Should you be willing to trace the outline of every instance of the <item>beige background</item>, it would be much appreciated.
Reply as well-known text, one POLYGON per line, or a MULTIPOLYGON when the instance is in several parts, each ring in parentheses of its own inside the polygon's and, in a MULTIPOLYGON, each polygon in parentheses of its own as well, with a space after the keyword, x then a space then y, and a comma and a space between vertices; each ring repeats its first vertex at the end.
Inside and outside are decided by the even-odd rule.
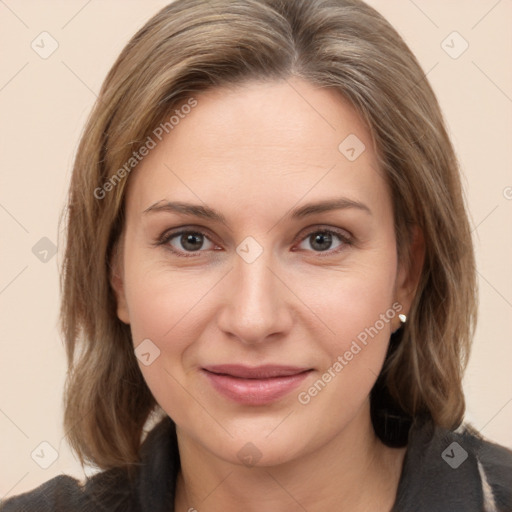
MULTIPOLYGON (((0 217, 2 240, 0 267, 1 356, 0 385, 0 498, 24 492, 62 472, 82 477, 83 473, 63 439, 61 400, 65 371, 64 350, 57 331, 59 254, 43 263, 31 250, 44 236, 57 246, 63 241, 56 226, 68 183, 74 153, 82 129, 104 77, 130 36, 167 1, 0 1, 0 45, 3 50, 0 72, 1 154, 0 217), (44 60, 30 46, 42 31, 48 31, 60 46, 51 56, 44 60), (39 443, 46 441, 60 454, 48 469, 42 469, 30 456, 41 463, 50 461, 51 449, 39 443)), ((438 96, 463 168, 465 188, 472 218, 478 262, 480 293, 480 321, 464 385, 468 404, 467 420, 491 439, 512 448, 512 339, 511 335, 512 299, 512 71, 511 0, 369 1, 396 27, 418 58, 438 96), (455 30, 470 44, 467 50, 454 60, 440 44, 455 30)), ((446 42, 453 54, 462 48, 463 40, 451 35, 446 42)))

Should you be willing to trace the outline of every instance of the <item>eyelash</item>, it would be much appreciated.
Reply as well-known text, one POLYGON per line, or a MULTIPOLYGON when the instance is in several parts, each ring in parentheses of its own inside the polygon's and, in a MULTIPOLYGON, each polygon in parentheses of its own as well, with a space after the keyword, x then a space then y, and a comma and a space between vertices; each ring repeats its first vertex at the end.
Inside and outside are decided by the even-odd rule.
MULTIPOLYGON (((178 251, 168 244, 172 239, 185 234, 199 234, 207 239, 214 244, 207 232, 200 229, 181 229, 177 231, 165 232, 157 239, 154 245, 159 246, 164 246, 173 253, 180 257, 199 257, 204 250, 202 250, 187 252, 178 251)), ((345 234, 337 230, 330 228, 324 228, 314 227, 316 228, 309 231, 298 240, 301 242, 316 233, 329 234, 334 235, 339 238, 342 244, 339 248, 333 250, 323 251, 311 251, 322 257, 331 256, 342 251, 348 246, 354 245, 351 238, 345 234)))

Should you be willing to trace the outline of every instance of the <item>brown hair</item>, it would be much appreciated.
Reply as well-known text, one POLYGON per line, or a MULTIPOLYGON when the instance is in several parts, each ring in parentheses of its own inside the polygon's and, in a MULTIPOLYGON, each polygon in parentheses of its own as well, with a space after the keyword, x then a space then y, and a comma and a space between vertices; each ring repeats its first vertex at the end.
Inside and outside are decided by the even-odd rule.
POLYGON ((128 177, 120 170, 153 131, 178 106, 206 89, 253 80, 277 80, 296 76, 320 86, 333 88, 347 98, 366 122, 392 193, 399 260, 406 265, 413 226, 419 226, 423 233, 426 251, 420 283, 396 348, 388 354, 381 377, 395 404, 413 418, 426 413, 438 425, 453 428, 461 423, 465 407, 461 380, 476 322, 477 299, 474 254, 456 158, 435 96, 418 62, 399 35, 378 12, 359 0, 177 0, 157 13, 130 40, 107 75, 81 138, 73 170, 67 208, 67 237, 61 277, 62 298, 61 323, 69 365, 66 387, 64 424, 69 442, 82 461, 104 469, 136 463, 145 427, 153 414, 163 414, 139 371, 129 328, 117 318, 115 296, 110 282, 111 260, 123 226, 124 193, 128 177))

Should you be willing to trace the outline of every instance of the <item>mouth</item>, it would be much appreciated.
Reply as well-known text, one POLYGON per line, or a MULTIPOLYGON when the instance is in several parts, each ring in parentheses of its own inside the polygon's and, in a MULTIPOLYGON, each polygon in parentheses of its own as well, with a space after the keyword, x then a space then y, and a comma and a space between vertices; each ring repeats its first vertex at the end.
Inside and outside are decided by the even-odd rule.
POLYGON ((249 367, 241 365, 216 365, 202 368, 201 370, 215 390, 225 397, 240 404, 251 405, 264 405, 275 401, 285 396, 298 386, 313 370, 312 368, 275 365, 268 365, 256 367, 249 367))

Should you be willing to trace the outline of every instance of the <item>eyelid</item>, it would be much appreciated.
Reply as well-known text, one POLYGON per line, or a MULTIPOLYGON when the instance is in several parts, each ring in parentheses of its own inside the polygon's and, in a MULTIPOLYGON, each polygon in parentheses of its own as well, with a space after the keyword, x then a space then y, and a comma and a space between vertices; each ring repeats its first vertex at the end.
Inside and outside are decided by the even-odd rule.
POLYGON ((333 226, 318 224, 316 225, 310 226, 301 231, 294 240, 293 243, 300 241, 304 239, 308 236, 314 233, 319 232, 326 232, 333 233, 340 237, 343 240, 348 242, 352 240, 353 238, 352 234, 345 229, 339 228, 333 226))

